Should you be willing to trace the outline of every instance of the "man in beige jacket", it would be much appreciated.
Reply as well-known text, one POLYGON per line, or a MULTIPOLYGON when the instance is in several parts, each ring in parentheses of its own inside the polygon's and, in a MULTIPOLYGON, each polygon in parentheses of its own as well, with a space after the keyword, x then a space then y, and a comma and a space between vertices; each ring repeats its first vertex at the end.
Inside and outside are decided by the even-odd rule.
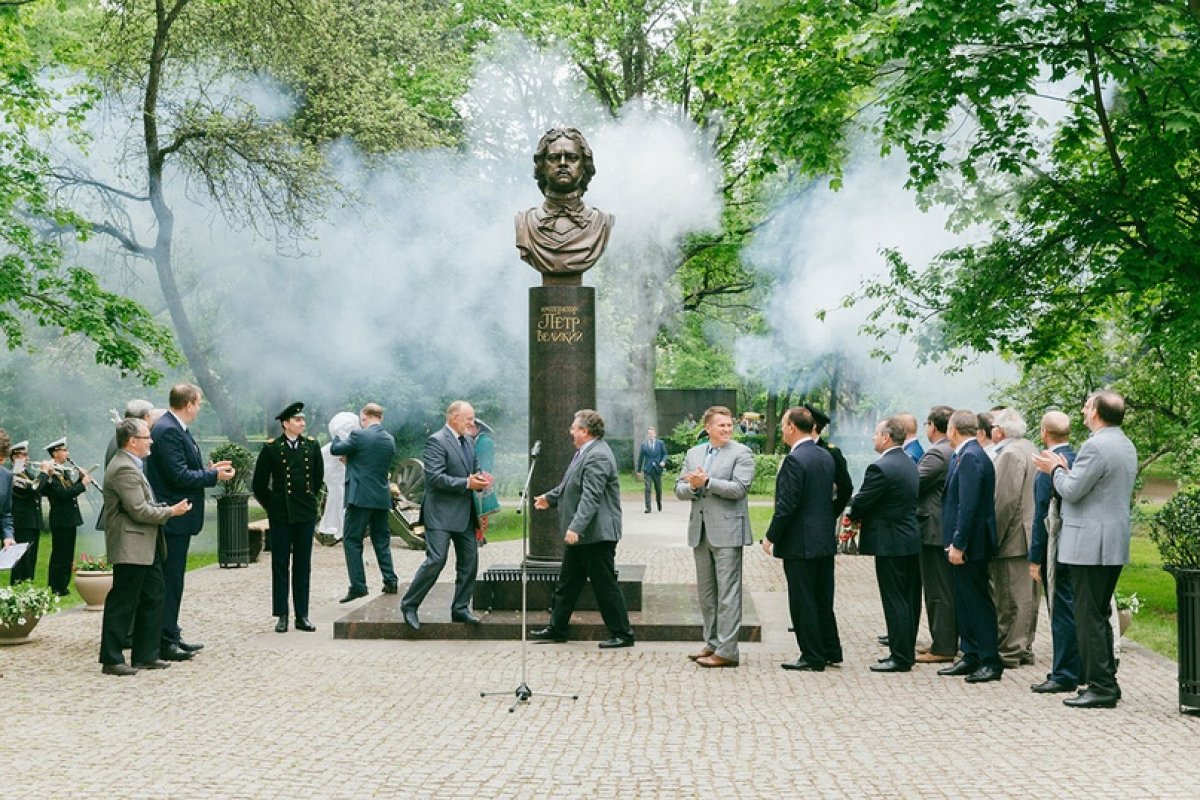
POLYGON ((995 444, 995 506, 998 546, 996 557, 990 563, 992 592, 997 612, 1000 659, 1007 669, 1033 663, 1032 646, 1036 630, 1039 592, 1038 585, 1029 574, 1027 559, 1031 541, 1034 506, 1034 479, 1037 474, 1032 458, 1038 454, 1038 448, 1025 437, 1027 426, 1021 415, 1013 409, 1005 408, 994 412, 992 437, 995 444))

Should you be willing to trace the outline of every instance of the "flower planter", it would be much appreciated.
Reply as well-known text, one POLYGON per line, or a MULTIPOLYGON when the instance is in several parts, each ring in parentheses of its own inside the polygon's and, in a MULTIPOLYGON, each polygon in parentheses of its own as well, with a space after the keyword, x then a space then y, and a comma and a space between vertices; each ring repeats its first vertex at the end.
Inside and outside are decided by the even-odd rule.
POLYGON ((0 646, 21 644, 29 641, 31 632, 36 626, 40 620, 40 616, 29 616, 23 624, 14 623, 10 625, 0 621, 0 646))
POLYGON ((1130 609, 1122 608, 1118 610, 1119 632, 1121 636, 1125 635, 1132 622, 1132 612, 1130 609))
POLYGON ((1200 569, 1183 569, 1167 567, 1176 580, 1178 645, 1178 685, 1180 710, 1200 708, 1200 569))
POLYGON ((218 563, 221 568, 247 566, 250 562, 249 554, 248 519, 249 494, 222 494, 217 498, 218 514, 218 563))
POLYGON ((86 610, 93 611, 102 611, 108 594, 112 587, 113 579, 113 571, 77 571, 75 575, 75 587, 81 597, 84 601, 86 610))

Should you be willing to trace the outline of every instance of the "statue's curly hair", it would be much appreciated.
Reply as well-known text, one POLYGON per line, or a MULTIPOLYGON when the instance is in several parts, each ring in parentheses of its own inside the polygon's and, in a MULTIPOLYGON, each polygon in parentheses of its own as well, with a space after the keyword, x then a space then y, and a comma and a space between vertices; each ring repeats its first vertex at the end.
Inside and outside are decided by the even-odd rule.
POLYGON ((566 137, 575 142, 579 147, 582 154, 583 164, 583 173, 580 183, 580 191, 586 191, 595 172, 593 153, 584 136, 578 129, 572 128, 555 127, 545 132, 539 140, 533 158, 535 167, 534 176, 537 181, 539 188, 544 194, 546 190, 547 180, 545 172, 545 158, 550 144, 558 139, 566 137))

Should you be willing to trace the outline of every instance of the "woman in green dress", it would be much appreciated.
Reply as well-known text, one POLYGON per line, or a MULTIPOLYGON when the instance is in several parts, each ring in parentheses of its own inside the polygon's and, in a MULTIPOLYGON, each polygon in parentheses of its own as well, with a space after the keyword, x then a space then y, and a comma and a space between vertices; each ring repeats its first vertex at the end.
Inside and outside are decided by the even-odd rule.
MULTIPOLYGON (((493 475, 495 463, 495 443, 492 428, 482 420, 477 418, 472 433, 474 439, 476 460, 480 470, 489 475, 493 475)), ((477 540, 481 546, 486 544, 486 534, 490 515, 500 510, 500 504, 493 480, 487 489, 474 492, 479 525, 476 531, 477 540)))

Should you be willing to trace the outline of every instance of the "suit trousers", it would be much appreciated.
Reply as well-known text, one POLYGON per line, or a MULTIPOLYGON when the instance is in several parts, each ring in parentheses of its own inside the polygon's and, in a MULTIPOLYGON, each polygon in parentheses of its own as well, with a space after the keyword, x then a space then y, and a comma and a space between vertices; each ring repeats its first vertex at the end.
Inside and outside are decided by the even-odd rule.
POLYGON ((272 574, 272 615, 277 616, 288 615, 289 564, 291 568, 291 583, 292 605, 296 617, 308 617, 309 606, 312 544, 316 520, 293 523, 283 520, 271 519, 269 528, 272 574))
POLYGON ((891 659, 902 666, 911 666, 915 660, 915 643, 917 624, 919 619, 921 594, 919 554, 906 556, 875 556, 875 571, 884 613, 891 659))
POLYGON ((569 621, 581 592, 589 579, 604 623, 614 637, 633 641, 634 634, 629 622, 627 607, 619 588, 615 567, 616 542, 606 541, 592 544, 569 545, 565 548, 559 579, 553 594, 549 627, 562 638, 566 637, 569 621))
POLYGON ((656 501, 657 510, 662 511, 662 472, 652 473, 648 471, 643 473, 645 509, 647 511, 651 511, 651 496, 652 488, 656 501))
POLYGON ((1015 667, 1033 660, 1032 647, 1036 630, 1039 595, 1038 585, 1029 574, 1029 563, 1026 556, 993 558, 989 566, 993 599, 996 607, 1000 657, 1006 667, 1015 667))
POLYGON ((391 537, 388 516, 389 510, 348 505, 345 509, 343 547, 351 592, 364 593, 368 591, 363 560, 363 543, 368 531, 384 583, 397 583, 390 549, 391 537))
MULTIPOLYGON (((1071 566, 1059 563, 1056 567, 1056 577, 1053 595, 1053 604, 1050 606, 1050 594, 1047 592, 1047 604, 1050 609, 1052 645, 1053 651, 1051 672, 1047 674, 1047 679, 1066 685, 1076 686, 1080 683, 1081 667, 1076 634, 1074 603, 1071 574, 1071 566)), ((1041 567, 1043 584, 1046 578, 1045 568, 1041 567)))
POLYGON ((162 568, 165 590, 162 606, 162 627, 161 634, 162 644, 178 644, 181 639, 181 631, 178 620, 185 579, 188 552, 192 536, 173 534, 165 536, 167 556, 162 568))
POLYGON ((930 653, 954 658, 958 650, 958 640, 952 571, 945 549, 939 545, 922 545, 920 556, 921 578, 928 625, 931 637, 930 653))
POLYGON ((76 544, 77 528, 73 526, 69 527, 52 526, 51 531, 51 554, 48 569, 48 584, 50 589, 57 594, 64 595, 68 593, 70 584, 76 544))
POLYGON ((124 664, 123 645, 132 627, 132 660, 134 664, 149 663, 159 658, 160 630, 165 589, 162 561, 157 560, 152 565, 113 564, 113 584, 104 604, 99 661, 103 664, 124 664))
POLYGON ((452 617, 470 614, 477 574, 478 562, 478 544, 474 529, 455 532, 427 529, 425 534, 426 558, 418 568, 403 598, 401 605, 402 609, 417 609, 435 584, 447 561, 449 548, 452 542, 455 550, 456 568, 455 590, 451 606, 452 617))
POLYGON ((36 570, 38 546, 40 538, 40 531, 32 528, 17 528, 13 529, 16 543, 28 543, 29 547, 21 558, 12 568, 10 574, 10 585, 29 580, 34 580, 36 570))
POLYGON ((739 661, 738 639, 742 617, 742 577, 743 547, 714 547, 710 543, 706 532, 702 529, 699 543, 693 550, 696 568, 699 603, 702 615, 705 644, 719 657, 734 661, 739 661))
POLYGON ((1123 566, 1069 565, 1073 593, 1077 642, 1081 663, 1081 683, 1085 683, 1094 691, 1108 695, 1116 694, 1118 688, 1113 650, 1114 636, 1109 622, 1111 601, 1123 566))
POLYGON ((828 663, 840 663, 843 656, 834 610, 834 556, 807 559, 801 558, 787 558, 782 561, 787 582, 790 617, 802 659, 811 665, 823 668, 828 663))
POLYGON ((956 612, 962 657, 966 663, 1003 670, 998 651, 998 633, 995 608, 989 592, 989 566, 987 561, 968 561, 961 565, 951 565, 955 594, 956 612))

